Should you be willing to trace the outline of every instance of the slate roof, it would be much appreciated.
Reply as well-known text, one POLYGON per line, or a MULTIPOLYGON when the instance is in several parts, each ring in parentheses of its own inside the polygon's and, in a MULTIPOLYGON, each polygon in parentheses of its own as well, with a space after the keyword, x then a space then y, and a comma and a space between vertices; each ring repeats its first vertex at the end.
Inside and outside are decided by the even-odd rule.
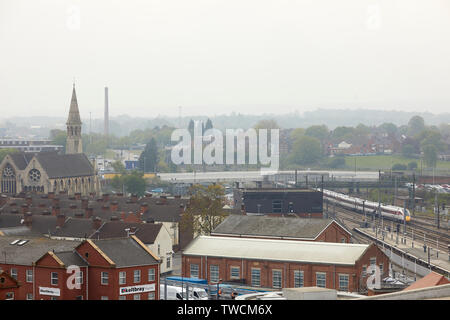
POLYGON ((314 239, 330 224, 334 221, 331 219, 315 219, 291 217, 276 217, 258 216, 236 215, 230 215, 218 226, 213 230, 212 235, 219 234, 257 236, 280 237, 291 238, 314 239))
POLYGON ((0 216, 0 228, 9 228, 13 227, 22 226, 21 221, 23 218, 24 217, 20 214, 15 214, 1 213, 0 216))
POLYGON ((181 212, 182 208, 178 205, 165 204, 163 205, 149 205, 147 211, 143 213, 143 220, 153 219, 154 221, 169 222, 179 222, 181 218, 181 212))
POLYGON ((49 152, 42 152, 36 155, 36 157, 39 162, 42 166, 50 178, 58 178, 73 177, 90 176, 95 174, 94 169, 91 163, 85 154, 69 154, 61 155, 49 152))
POLYGON ((104 223, 95 235, 92 236, 92 238, 97 239, 120 238, 127 237, 127 233, 124 229, 131 228, 136 228, 136 232, 135 234, 143 243, 147 244, 151 244, 155 242, 157 236, 162 228, 162 224, 146 223, 127 223, 119 221, 113 221, 104 223))
POLYGON ((66 219, 66 220, 63 226, 55 229, 51 235, 55 237, 79 238, 88 238, 96 231, 93 227, 93 222, 91 219, 81 218, 74 218, 70 217, 66 219))
POLYGON ((64 264, 66 267, 73 265, 80 266, 86 266, 88 265, 85 260, 82 259, 77 252, 73 251, 67 251, 65 252, 55 252, 55 254, 64 264))
POLYGON ((54 240, 42 237, 0 237, 0 246, 2 253, 1 259, 3 264, 6 259, 6 264, 30 265, 36 261, 49 251, 71 251, 81 243, 78 241, 72 241, 54 240), (22 246, 9 244, 16 239, 30 240, 22 246))
POLYGON ((157 260, 151 255, 140 245, 136 241, 131 238, 122 238, 118 239, 110 239, 96 240, 92 239, 91 241, 112 260, 115 264, 117 268, 126 267, 145 265, 152 265, 159 264, 159 261, 157 260))
POLYGON ((72 94, 70 107, 68 119, 66 123, 67 124, 77 125, 81 125, 81 121, 79 111, 76 94, 75 87, 74 85, 73 88, 72 94))
POLYGON ((9 155, 13 161, 16 166, 17 166, 19 170, 24 170, 33 157, 35 153, 16 152, 12 153, 9 154, 9 155))

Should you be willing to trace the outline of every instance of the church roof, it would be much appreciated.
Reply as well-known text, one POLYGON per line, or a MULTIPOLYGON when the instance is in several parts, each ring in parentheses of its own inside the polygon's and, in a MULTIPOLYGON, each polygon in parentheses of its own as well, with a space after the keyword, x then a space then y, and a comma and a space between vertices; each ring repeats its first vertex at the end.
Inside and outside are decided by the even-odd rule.
POLYGON ((10 157, 19 170, 24 170, 27 166, 29 162, 30 162, 34 155, 33 153, 15 152, 9 154, 10 157))
POLYGON ((75 86, 73 86, 73 90, 72 95, 70 107, 68 119, 66 123, 66 124, 77 125, 81 125, 81 121, 78 106, 77 99, 76 95, 75 86))
POLYGON ((60 178, 71 177, 90 176, 95 174, 94 168, 91 163, 88 159, 84 153, 76 154, 70 154, 60 155, 55 153, 45 152, 41 152, 36 155, 36 158, 39 162, 46 172, 49 178, 60 178))

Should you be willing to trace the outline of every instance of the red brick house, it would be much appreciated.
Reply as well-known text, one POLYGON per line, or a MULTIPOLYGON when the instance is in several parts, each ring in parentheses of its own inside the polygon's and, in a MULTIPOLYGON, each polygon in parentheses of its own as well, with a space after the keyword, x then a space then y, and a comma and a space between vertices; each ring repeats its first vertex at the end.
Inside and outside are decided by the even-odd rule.
POLYGON ((86 300, 128 300, 159 299, 159 279, 160 271, 159 260, 135 235, 127 238, 75 241, 54 240, 45 238, 36 238, 20 241, 11 237, 0 237, 0 246, 5 251, 5 256, 0 263, 0 269, 11 278, 17 281, 19 286, 14 292, 14 299, 21 300, 46 300, 50 299, 67 300, 79 299, 86 300))
POLYGON ((376 245, 329 243, 321 242, 242 238, 201 236, 195 239, 184 251, 182 257, 182 275, 186 277, 195 277, 207 279, 209 283, 216 283, 220 278, 224 282, 232 282, 237 281, 248 286, 277 289, 294 287, 313 286, 324 287, 341 291, 358 292, 365 292, 368 276, 367 272, 369 265, 375 265, 381 269, 380 278, 388 274, 389 259, 376 245))

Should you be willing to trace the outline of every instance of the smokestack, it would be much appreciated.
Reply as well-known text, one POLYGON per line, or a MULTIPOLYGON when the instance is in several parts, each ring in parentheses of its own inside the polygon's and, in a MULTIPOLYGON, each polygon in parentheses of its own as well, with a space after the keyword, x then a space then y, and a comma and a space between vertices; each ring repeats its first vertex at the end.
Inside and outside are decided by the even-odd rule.
POLYGON ((109 112, 108 93, 108 87, 105 87, 105 101, 104 120, 104 133, 105 137, 108 137, 109 135, 109 112))

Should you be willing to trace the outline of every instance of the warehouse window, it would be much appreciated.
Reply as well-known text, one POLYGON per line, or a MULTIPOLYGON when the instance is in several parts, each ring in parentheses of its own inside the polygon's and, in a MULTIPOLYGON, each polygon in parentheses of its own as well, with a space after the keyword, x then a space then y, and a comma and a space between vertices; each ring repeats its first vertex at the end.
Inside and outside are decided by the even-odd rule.
POLYGON ((321 287, 325 288, 326 286, 326 273, 322 272, 316 272, 316 285, 317 287, 321 287))
POLYGON ((275 288, 281 288, 282 282, 282 274, 281 270, 272 270, 272 287, 275 288))
POLYGON ((119 285, 127 284, 126 283, 126 272, 119 272, 119 285))
POLYGON ((380 264, 379 267, 380 272, 380 276, 384 275, 383 274, 383 266, 384 268, 383 264, 380 264))
POLYGON ((294 287, 296 288, 305 286, 304 285, 304 272, 300 270, 295 270, 294 273, 294 287))
POLYGON ((155 300, 155 294, 156 293, 152 292, 148 294, 148 300, 155 300))
POLYGON ((199 265, 197 264, 190 264, 190 276, 193 278, 199 278, 199 265))
POLYGON ((26 300, 33 300, 33 294, 31 293, 27 293, 26 296, 26 300))
POLYGON ((272 203, 272 212, 275 213, 281 213, 282 211, 282 201, 280 200, 273 200, 272 203))
POLYGON ((218 282, 219 280, 219 266, 217 265, 210 265, 210 281, 213 282, 218 282))
POLYGON ((240 268, 235 266, 231 266, 230 271, 230 278, 233 279, 239 279, 240 277, 240 268))
POLYGON ((26 282, 31 283, 33 282, 33 270, 28 269, 27 271, 26 269, 26 282))
POLYGON ((14 292, 7 292, 5 296, 5 300, 14 300, 14 292))
POLYGON ((108 296, 101 296, 101 300, 109 300, 108 296))
POLYGON ((58 285, 58 273, 56 272, 51 272, 51 284, 54 285, 58 285))
POLYGON ((104 285, 108 285, 108 279, 109 281, 108 277, 109 278, 108 272, 101 272, 101 284, 104 285))
POLYGON ((119 295, 119 300, 127 300, 126 296, 124 295, 120 296, 119 295))
POLYGON ((172 258, 168 257, 166 259, 166 268, 170 268, 171 264, 171 259, 172 258))
POLYGON ((347 274, 339 274, 339 290, 342 291, 348 291, 349 287, 349 275, 347 274))
POLYGON ((254 287, 260 286, 260 278, 261 274, 260 273, 260 269, 258 268, 252 268, 251 271, 251 280, 252 286, 256 286, 254 287))
POLYGON ((139 283, 141 280, 141 271, 139 270, 134 270, 134 283, 139 283))
POLYGON ((362 270, 362 275, 364 278, 367 274, 367 266, 365 265, 363 265, 362 270))
POLYGON ((372 257, 371 259, 370 257, 370 265, 376 265, 376 257, 372 257))
POLYGON ((133 296, 133 300, 140 300, 140 294, 136 294, 134 295, 133 296))
POLYGON ((150 282, 155 281, 155 269, 153 268, 149 269, 148 270, 148 281, 150 282))

